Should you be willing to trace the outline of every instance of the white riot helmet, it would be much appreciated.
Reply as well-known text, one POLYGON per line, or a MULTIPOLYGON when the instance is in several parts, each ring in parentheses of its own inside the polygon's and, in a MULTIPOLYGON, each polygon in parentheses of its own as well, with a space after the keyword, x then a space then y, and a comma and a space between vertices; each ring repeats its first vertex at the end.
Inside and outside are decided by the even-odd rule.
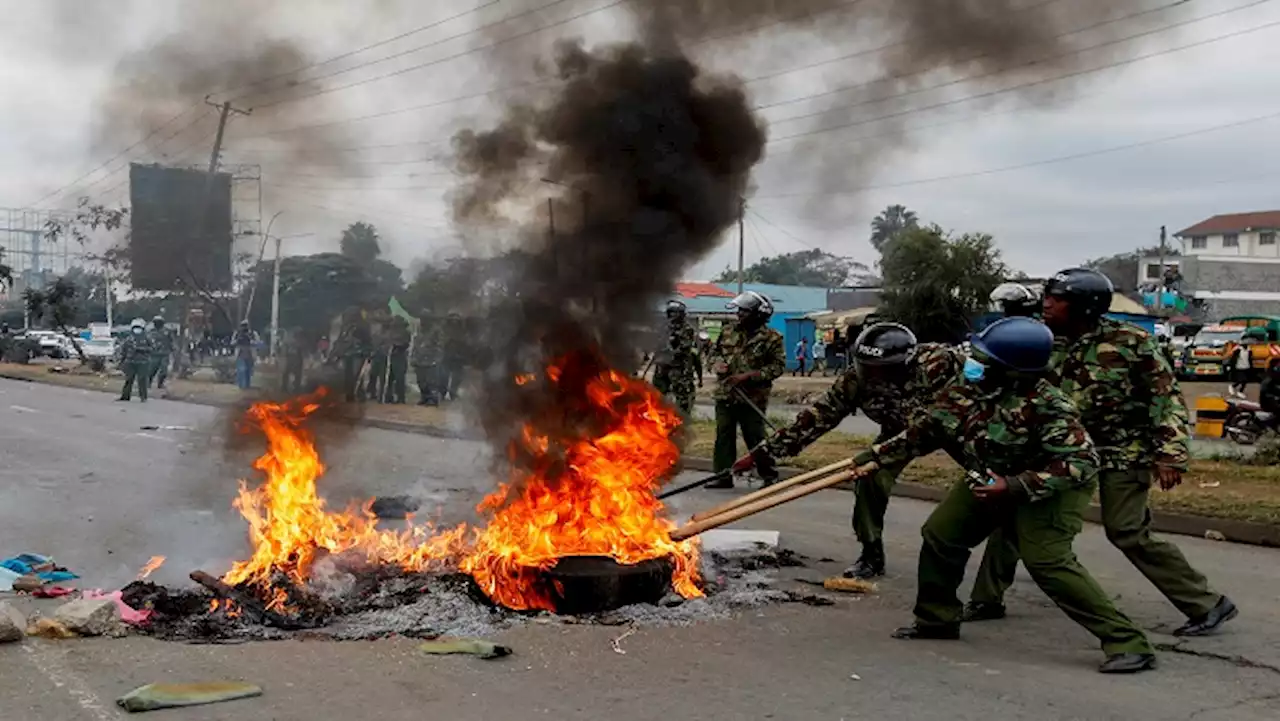
POLYGON ((774 309, 771 302, 766 296, 754 291, 745 291, 726 305, 726 309, 760 315, 765 321, 772 316, 774 309))

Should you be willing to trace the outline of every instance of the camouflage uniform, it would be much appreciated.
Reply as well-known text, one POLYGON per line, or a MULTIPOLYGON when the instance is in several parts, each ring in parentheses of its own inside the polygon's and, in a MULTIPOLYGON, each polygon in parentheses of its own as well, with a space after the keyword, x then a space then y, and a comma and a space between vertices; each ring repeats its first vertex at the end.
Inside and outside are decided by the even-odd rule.
POLYGON ((402 317, 395 317, 391 322, 387 336, 387 341, 389 349, 388 361, 389 365, 387 387, 384 392, 384 402, 405 404, 406 396, 406 379, 409 348, 412 338, 408 323, 402 317))
MULTIPOLYGON (((861 410, 881 428, 877 441, 887 440, 905 429, 909 417, 926 411, 937 394, 959 375, 963 360, 956 349, 942 344, 920 344, 911 361, 906 382, 902 386, 885 383, 871 385, 860 378, 856 363, 844 371, 821 399, 799 414, 791 426, 782 430, 769 441, 767 451, 775 460, 794 456, 819 438, 837 427, 842 420, 861 410)), ((885 514, 893 486, 906 463, 883 466, 873 477, 861 480, 855 487, 853 526, 858 541, 865 546, 881 542, 885 514)))
POLYGON ((147 379, 148 386, 154 380, 158 389, 163 389, 167 378, 169 361, 175 345, 173 333, 167 328, 163 327, 157 328, 153 326, 147 333, 151 346, 150 367, 147 379))
POLYGON ((388 361, 390 346, 390 335, 386 322, 379 322, 374 325, 372 333, 372 350, 368 377, 363 392, 363 398, 382 402, 387 383, 388 361))
POLYGON ((122 340, 119 349, 120 366, 126 376, 120 399, 126 401, 131 399, 133 387, 136 381, 140 398, 144 403, 148 398, 148 376, 152 367, 152 357, 153 349, 151 339, 145 331, 139 334, 131 333, 122 340))
POLYGON ((696 393, 696 385, 701 375, 700 361, 695 348, 696 339, 694 330, 688 322, 682 318, 670 321, 668 329, 668 341, 666 347, 657 354, 654 373, 653 384, 660 392, 672 399, 677 407, 687 416, 691 417, 696 393))
MULTIPOLYGON (((786 361, 782 334, 764 325, 749 333, 734 325, 725 328, 717 339, 709 357, 718 380, 714 394, 716 413, 716 438, 714 454, 714 468, 716 472, 726 471, 732 467, 738 456, 736 445, 736 429, 741 426, 743 438, 749 449, 754 448, 765 440, 765 419, 740 397, 739 392, 752 402, 762 412, 766 411, 773 382, 784 373, 786 361), (761 378, 742 383, 732 388, 725 382, 730 376, 757 370, 761 378)), ((757 467, 761 477, 768 482, 776 480, 777 473, 771 458, 763 457, 757 467)))
MULTIPOLYGON (((1153 468, 1159 464, 1185 470, 1189 455, 1188 414, 1173 370, 1152 336, 1134 325, 1103 318, 1097 329, 1075 340, 1057 338, 1048 380, 1060 386, 1079 408, 1083 422, 1098 449, 1101 471, 1099 484, 1102 518, 1108 539, 1181 611, 1191 619, 1205 617, 1223 597, 1210 589, 1206 577, 1191 567, 1177 546, 1152 536, 1148 504, 1153 468)), ((973 602, 999 604, 1012 581, 1018 557, 1017 548, 993 538, 987 547, 972 595, 973 602)))
POLYGON ((1011 490, 1005 499, 979 500, 970 489, 967 478, 956 483, 925 522, 919 562, 915 626, 954 630, 960 624, 963 608, 956 594, 972 549, 999 528, 1021 548, 1029 573, 1044 592, 1071 618, 1096 636, 1107 654, 1153 653, 1144 633, 1111 604, 1109 597, 1077 561, 1072 549, 1097 478, 1098 457, 1077 411, 1064 393, 1043 379, 1017 389, 986 390, 975 384, 958 381, 936 396, 929 411, 909 418, 906 431, 873 447, 863 455, 891 467, 944 447, 967 472, 985 479, 990 472, 1006 477, 1011 490))
POLYGON ((416 382, 420 395, 419 405, 438 405, 441 399, 441 376, 443 356, 443 328, 437 320, 432 318, 424 318, 417 333, 413 338, 410 361, 414 369, 416 382))
POLYGON ((348 313, 341 326, 330 352, 330 359, 341 358, 343 366, 343 385, 345 398, 349 403, 357 400, 360 375, 370 350, 371 340, 369 329, 363 318, 348 313))

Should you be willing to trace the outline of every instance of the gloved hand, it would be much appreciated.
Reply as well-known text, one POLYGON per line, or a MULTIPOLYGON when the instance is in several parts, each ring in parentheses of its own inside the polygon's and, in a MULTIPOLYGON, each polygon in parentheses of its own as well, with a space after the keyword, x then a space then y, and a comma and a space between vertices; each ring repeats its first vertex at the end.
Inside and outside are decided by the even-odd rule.
POLYGON ((859 467, 869 463, 878 462, 877 456, 875 454, 869 447, 859 452, 851 459, 855 467, 859 467))
POLYGON ((762 451, 750 452, 737 460, 733 465, 731 469, 734 474, 743 474, 755 468, 757 464, 757 453, 762 453, 762 451))

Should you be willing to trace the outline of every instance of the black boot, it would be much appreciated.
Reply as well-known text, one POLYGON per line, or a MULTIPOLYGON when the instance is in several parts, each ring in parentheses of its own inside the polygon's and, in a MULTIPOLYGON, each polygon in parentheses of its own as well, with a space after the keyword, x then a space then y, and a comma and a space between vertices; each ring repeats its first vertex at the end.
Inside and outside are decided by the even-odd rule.
POLYGON ((914 624, 910 626, 897 629, 891 636, 896 639, 909 640, 921 639, 926 640, 958 640, 960 636, 960 626, 923 626, 914 624))
POLYGON ((1156 658, 1154 654, 1146 653, 1122 653, 1110 655, 1099 668, 1099 673, 1110 674, 1132 674, 1156 668, 1156 658))
POLYGON ((864 580, 879 577, 885 575, 885 555, 882 540, 865 544, 858 560, 843 572, 844 577, 864 580))
POLYGON ((1191 620, 1173 632, 1174 636, 1183 637, 1202 636, 1212 634, 1225 623, 1235 618, 1238 614, 1238 609, 1231 600, 1223 596, 1211 611, 1203 617, 1191 620))
POLYGON ((1006 608, 1003 604, 994 602, 987 602, 971 601, 965 607, 962 618, 964 622, 974 622, 1003 619, 1006 615, 1006 608))

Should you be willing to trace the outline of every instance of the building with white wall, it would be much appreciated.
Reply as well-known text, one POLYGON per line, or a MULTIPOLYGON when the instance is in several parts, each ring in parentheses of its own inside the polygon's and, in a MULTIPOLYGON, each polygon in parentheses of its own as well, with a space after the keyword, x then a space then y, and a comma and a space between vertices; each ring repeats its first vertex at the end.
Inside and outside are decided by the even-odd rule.
POLYGON ((1180 271, 1183 277, 1182 292, 1207 303, 1209 317, 1217 319, 1242 314, 1280 315, 1280 245, 1276 242, 1280 232, 1280 210, 1219 215, 1213 216, 1174 234, 1181 243, 1182 254, 1180 271))

